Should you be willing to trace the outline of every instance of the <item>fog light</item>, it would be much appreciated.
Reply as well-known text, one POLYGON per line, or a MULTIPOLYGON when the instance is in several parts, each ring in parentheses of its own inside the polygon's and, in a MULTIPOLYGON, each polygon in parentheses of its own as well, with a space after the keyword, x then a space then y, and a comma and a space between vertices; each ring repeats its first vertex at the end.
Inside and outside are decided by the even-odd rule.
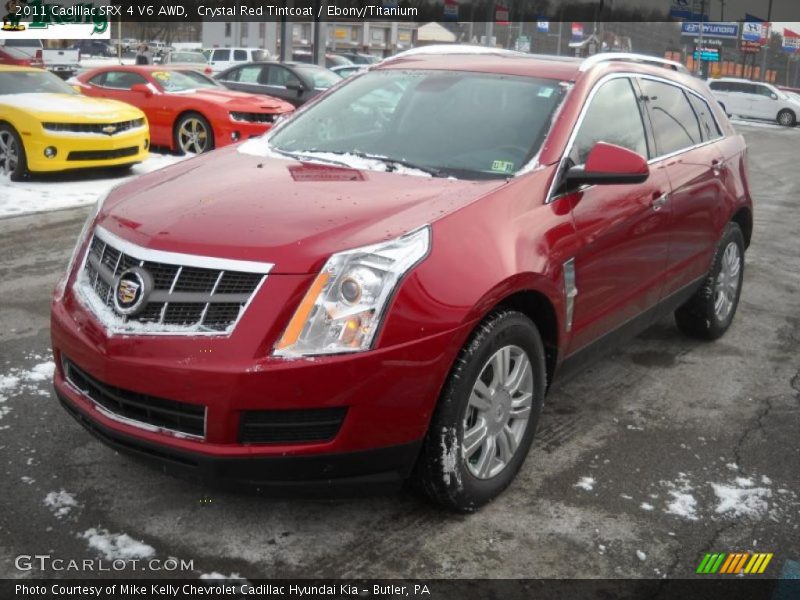
POLYGON ((57 150, 54 146, 50 146, 45 148, 44 153, 45 157, 49 159, 50 159, 54 158, 57 154, 57 150))
POLYGON ((231 140, 235 142, 239 140, 241 135, 240 132, 236 131, 235 131, 231 133, 231 140))

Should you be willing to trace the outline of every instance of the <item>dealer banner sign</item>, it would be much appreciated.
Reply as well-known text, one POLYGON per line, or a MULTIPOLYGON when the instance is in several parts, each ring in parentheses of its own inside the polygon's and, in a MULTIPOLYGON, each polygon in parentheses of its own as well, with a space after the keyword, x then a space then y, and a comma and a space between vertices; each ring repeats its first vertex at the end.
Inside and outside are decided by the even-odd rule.
POLYGON ((0 6, 3 16, 3 24, 0 30, 0 39, 110 39, 109 19, 121 9, 101 2, 54 2, 46 0, 0 0, 0 6))
POLYGON ((699 36, 701 24, 703 37, 712 37, 738 39, 739 35, 739 23, 721 23, 719 22, 713 23, 683 22, 681 28, 681 35, 699 36))

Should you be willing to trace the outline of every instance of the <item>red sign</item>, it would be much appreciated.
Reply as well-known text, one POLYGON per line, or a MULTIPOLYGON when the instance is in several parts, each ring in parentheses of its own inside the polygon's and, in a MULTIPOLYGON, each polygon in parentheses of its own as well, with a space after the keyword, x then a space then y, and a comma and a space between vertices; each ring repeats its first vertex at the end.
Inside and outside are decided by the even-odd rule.
POLYGON ((509 21, 509 10, 507 7, 500 4, 496 5, 495 19, 498 25, 507 25, 509 21))
POLYGON ((759 52, 761 48, 761 44, 759 42, 749 41, 742 41, 740 47, 741 52, 747 54, 755 54, 759 52))

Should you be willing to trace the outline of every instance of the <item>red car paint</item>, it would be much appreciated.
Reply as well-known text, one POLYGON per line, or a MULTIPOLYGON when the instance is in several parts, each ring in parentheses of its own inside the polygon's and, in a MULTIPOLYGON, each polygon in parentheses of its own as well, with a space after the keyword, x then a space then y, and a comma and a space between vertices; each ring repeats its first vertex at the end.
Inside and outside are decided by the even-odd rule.
POLYGON ((153 66, 109 66, 87 70, 76 77, 82 93, 89 96, 108 98, 123 101, 138 107, 146 114, 150 128, 152 145, 177 150, 174 137, 175 126, 179 117, 189 112, 199 113, 211 124, 214 133, 215 147, 221 147, 235 142, 231 134, 238 132, 238 139, 242 140, 261 135, 272 127, 271 123, 232 121, 231 112, 258 113, 272 115, 281 115, 295 110, 292 105, 279 99, 268 96, 242 93, 221 88, 198 89, 190 93, 167 93, 153 74, 160 71, 185 70, 185 67, 153 66), (96 85, 90 82, 99 75, 111 71, 123 71, 134 72, 142 77, 159 92, 148 96, 140 92, 127 89, 115 89, 96 85))
POLYGON ((36 68, 44 68, 42 49, 37 49, 35 55, 32 57, 26 53, 21 51, 14 47, 10 47, 0 46, 0 64, 7 65, 24 66, 36 68))
MULTIPOLYGON (((550 377, 589 347, 708 272, 717 240, 732 217, 752 224, 744 145, 714 100, 708 101, 723 133, 718 140, 649 162, 649 178, 638 185, 595 185, 550 198, 551 188, 574 127, 596 83, 610 74, 664 78, 710 98, 704 84, 690 76, 639 63, 605 62, 583 71, 577 61, 453 55, 407 57, 377 68, 473 71, 553 79, 571 87, 539 152, 539 167, 509 178, 477 181, 423 178, 249 156, 225 149, 128 182, 114 192, 94 222, 123 239, 147 249, 252 261, 267 261, 276 265, 230 336, 201 338, 178 336, 112 336, 74 296, 75 268, 52 306, 52 338, 58 366, 54 384, 65 405, 107 442, 145 454, 171 453, 188 462, 225 458, 321 457, 324 463, 311 479, 353 476, 352 471, 336 471, 332 457, 408 445, 414 450, 424 436, 444 382, 458 352, 478 322, 503 301, 532 307, 550 356, 550 377), (360 353, 288 360, 271 356, 274 347, 315 277, 332 253, 400 236, 427 223, 431 224, 431 251, 399 284, 372 350, 360 353), (64 379, 63 356, 103 383, 144 394, 208 407, 206 440, 191 440, 122 423, 95 409, 92 401, 64 379), (340 434, 325 443, 241 444, 237 441, 241 411, 251 409, 293 409, 348 406, 340 434), (580 293, 568 328, 563 264, 574 259, 580 293), (664 194, 672 196, 668 205, 659 204, 664 194)), ((402 460, 356 474, 390 471, 407 476, 415 457, 413 450, 402 460)), ((232 474, 212 469, 205 473, 224 478, 232 474)), ((630 160, 627 169, 641 169, 642 161, 630 160)))

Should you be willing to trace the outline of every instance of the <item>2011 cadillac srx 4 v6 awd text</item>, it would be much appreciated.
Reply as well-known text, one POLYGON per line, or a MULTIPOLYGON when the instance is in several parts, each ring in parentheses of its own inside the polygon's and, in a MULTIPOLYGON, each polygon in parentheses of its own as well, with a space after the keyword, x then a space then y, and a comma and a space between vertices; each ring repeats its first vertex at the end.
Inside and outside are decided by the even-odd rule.
POLYGON ((261 486, 389 483, 410 478, 436 502, 456 510, 473 510, 494 498, 513 480, 528 453, 549 384, 616 340, 634 334, 672 310, 679 329, 695 337, 714 340, 727 330, 736 312, 753 221, 744 143, 704 84, 670 62, 634 55, 600 55, 584 60, 454 48, 399 54, 321 95, 263 137, 200 156, 122 184, 100 202, 86 225, 52 305, 52 339, 57 365, 54 387, 64 408, 105 443, 202 479, 261 486))

